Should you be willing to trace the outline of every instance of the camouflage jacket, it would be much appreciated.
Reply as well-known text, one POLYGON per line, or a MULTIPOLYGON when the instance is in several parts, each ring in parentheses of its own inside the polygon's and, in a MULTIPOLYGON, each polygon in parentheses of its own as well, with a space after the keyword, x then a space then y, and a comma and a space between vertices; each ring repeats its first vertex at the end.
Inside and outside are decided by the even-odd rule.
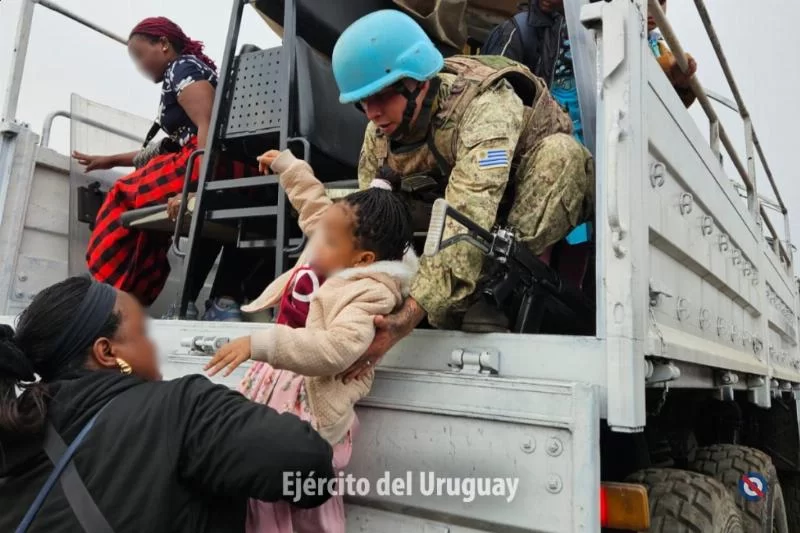
MULTIPOLYGON (((358 172, 360 188, 366 188, 382 166, 387 165, 401 175, 403 194, 408 195, 415 215, 415 231, 426 231, 430 205, 435 197, 444 197, 450 205, 487 229, 495 224, 501 203, 509 198, 505 193, 523 156, 531 151, 542 138, 555 133, 571 133, 572 127, 569 117, 551 96, 544 82, 519 65, 505 58, 481 55, 480 62, 496 62, 485 69, 481 66, 458 75, 448 73, 458 71, 462 63, 472 64, 474 58, 458 57, 446 59, 445 71, 438 76, 440 83, 430 119, 424 126, 428 132, 412 132, 415 137, 425 139, 413 145, 396 146, 370 122, 367 129, 361 153, 358 172), (495 76, 496 71, 509 70, 512 77, 495 76), (520 80, 519 69, 524 69, 525 80, 520 80), (527 91, 521 81, 528 83, 527 91)), ((412 286, 411 296, 426 310, 433 325, 443 325, 448 310, 459 306, 475 290, 474 283, 462 283, 466 276, 459 272, 460 264, 483 261, 480 253, 459 245, 443 251, 434 258, 423 258, 418 275, 412 286), (444 256, 459 254, 451 259, 444 256)))

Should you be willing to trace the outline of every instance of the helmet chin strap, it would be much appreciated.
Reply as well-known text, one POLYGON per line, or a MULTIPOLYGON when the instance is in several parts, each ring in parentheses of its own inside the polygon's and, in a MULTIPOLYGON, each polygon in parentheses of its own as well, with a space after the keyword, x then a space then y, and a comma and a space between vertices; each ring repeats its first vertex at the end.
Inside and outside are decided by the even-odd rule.
MULTIPOLYGON (((399 141, 408 136, 412 132, 411 128, 417 104, 417 99, 423 88, 424 82, 419 82, 414 90, 409 90, 402 81, 395 84, 394 88, 401 96, 405 97, 407 102, 402 121, 400 125, 391 135, 391 139, 399 141)), ((418 122, 426 124, 429 120, 434 100, 438 93, 440 81, 438 77, 434 77, 429 81, 429 87, 418 118, 418 122)))
POLYGON ((416 100, 422 90, 423 82, 418 83, 413 90, 409 90, 402 80, 393 85, 393 89, 406 99, 406 106, 404 112, 402 121, 400 125, 391 135, 392 139, 399 140, 409 134, 416 109, 416 100))

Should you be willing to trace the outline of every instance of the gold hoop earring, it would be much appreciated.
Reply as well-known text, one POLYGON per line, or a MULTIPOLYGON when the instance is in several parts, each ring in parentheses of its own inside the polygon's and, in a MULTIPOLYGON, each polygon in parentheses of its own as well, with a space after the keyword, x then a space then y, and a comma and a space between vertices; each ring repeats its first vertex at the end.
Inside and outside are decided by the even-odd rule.
POLYGON ((119 368, 121 373, 124 375, 130 375, 133 371, 131 366, 124 360, 120 358, 115 358, 116 363, 119 368))

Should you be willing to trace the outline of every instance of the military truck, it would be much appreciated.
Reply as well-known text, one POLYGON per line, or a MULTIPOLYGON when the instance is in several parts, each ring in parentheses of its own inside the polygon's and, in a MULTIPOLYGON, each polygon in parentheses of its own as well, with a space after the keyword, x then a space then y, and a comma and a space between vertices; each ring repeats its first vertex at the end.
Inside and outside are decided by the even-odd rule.
MULTIPOLYGON (((554 334, 546 330, 478 335, 454 331, 417 330, 388 353, 376 370, 375 388, 357 409, 361 424, 348 474, 362 483, 346 495, 348 532, 598 531, 602 528, 661 531, 800 531, 800 441, 797 394, 800 389, 800 355, 797 344, 798 297, 787 212, 703 1, 694 1, 729 84, 734 102, 711 94, 693 77, 691 86, 710 125, 707 139, 684 107, 648 48, 646 20, 649 8, 682 69, 687 69, 680 41, 655 0, 566 0, 564 21, 571 37, 586 143, 596 158, 596 194, 591 335, 554 334), (746 153, 739 155, 720 119, 723 105, 743 119, 746 153), (777 232, 769 210, 784 216, 785 231, 777 232)), ((210 161, 222 151, 247 159, 271 147, 294 149, 328 179, 332 196, 352 187, 365 119, 355 108, 339 105, 329 62, 334 41, 347 26, 362 15, 383 8, 405 9, 419 18, 447 55, 475 51, 493 26, 513 14, 517 6, 504 1, 434 2, 398 0, 233 0, 209 139, 195 198, 177 224, 169 224, 162 206, 132 214, 127 223, 144 231, 174 231, 173 276, 151 313, 158 318, 169 303, 177 302, 186 316, 186 280, 193 276, 193 246, 202 235, 261 249, 278 274, 289 266, 304 242, 274 176, 258 176, 225 181, 212 174, 210 161), (243 9, 255 9, 283 40, 281 47, 263 50, 237 42, 243 9), (217 199, 242 186, 266 191, 257 204, 221 207, 217 199), (440 31, 444 19, 461 39, 440 31)), ((57 11, 120 42, 125 40, 47 0, 24 0, 0 134, 0 313, 8 323, 42 287, 85 270, 83 255, 97 203, 119 173, 86 174, 69 157, 47 148, 52 119, 65 115, 71 122, 72 148, 94 152, 138 147, 150 122, 73 96, 72 110, 51 113, 40 135, 14 118, 34 5, 57 11)), ((152 333, 163 355, 166 379, 200 371, 221 342, 270 324, 153 320, 152 333)), ((530 274, 542 265, 509 260, 508 250, 485 247, 490 260, 502 259, 534 288, 547 280, 567 283, 553 270, 530 274)), ((503 238, 503 228, 473 228, 473 237, 503 238)), ((236 387, 244 369, 222 382, 236 387)), ((429 235, 430 253, 442 244, 429 235)))

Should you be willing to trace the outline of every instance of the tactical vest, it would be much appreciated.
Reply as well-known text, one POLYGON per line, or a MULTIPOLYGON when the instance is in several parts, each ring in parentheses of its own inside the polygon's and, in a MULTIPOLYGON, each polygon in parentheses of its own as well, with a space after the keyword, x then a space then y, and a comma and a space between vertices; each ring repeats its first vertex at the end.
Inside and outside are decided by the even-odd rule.
MULTIPOLYGON (((375 139, 376 156, 380 166, 387 165, 402 176, 402 189, 412 202, 417 230, 427 229, 430 205, 414 206, 420 200, 425 204, 430 204, 437 198, 442 197, 456 158, 461 121, 473 100, 505 79, 525 105, 522 130, 512 160, 510 182, 512 186, 522 157, 534 149, 537 143, 545 137, 557 133, 572 134, 572 124, 570 118, 550 94, 544 81, 532 74, 526 66, 501 56, 453 56, 445 59, 437 107, 428 127, 428 133, 424 142, 411 146, 403 146, 390 151, 390 138, 379 133, 375 139)), ((507 187, 508 195, 513 195, 513 187, 507 187)), ((512 200, 506 197, 502 203, 506 204, 512 200)))

